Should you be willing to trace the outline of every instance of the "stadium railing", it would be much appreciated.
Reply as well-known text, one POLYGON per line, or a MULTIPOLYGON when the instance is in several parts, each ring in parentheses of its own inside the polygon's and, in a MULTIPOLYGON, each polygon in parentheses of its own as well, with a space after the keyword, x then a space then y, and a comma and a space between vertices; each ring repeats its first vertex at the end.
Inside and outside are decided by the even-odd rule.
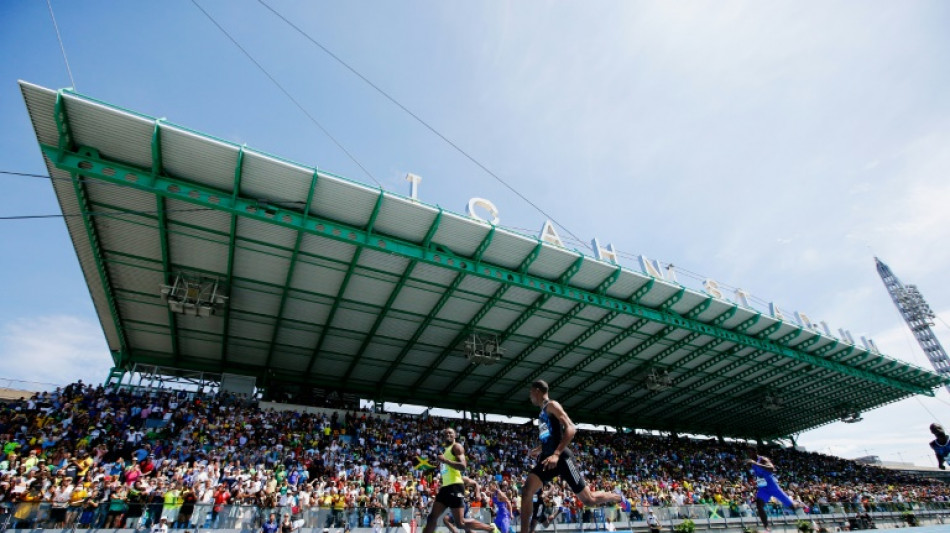
MULTIPOLYGON (((180 507, 166 507, 162 504, 135 504, 111 507, 107 501, 94 509, 70 506, 57 513, 50 502, 21 503, 1 502, 0 507, 0 531, 64 527, 68 529, 124 529, 147 530, 163 516, 167 519, 169 530, 223 529, 249 531, 258 531, 272 512, 280 522, 287 513, 301 533, 328 529, 335 532, 360 529, 374 530, 378 513, 381 517, 380 532, 409 529, 402 524, 415 526, 418 533, 424 525, 427 512, 416 508, 352 508, 341 510, 313 507, 303 510, 287 507, 266 507, 233 505, 216 508, 211 504, 196 504, 193 511, 186 516, 180 507)), ((697 530, 747 531, 761 528, 754 508, 748 505, 733 506, 719 505, 668 506, 637 506, 628 511, 615 507, 580 510, 564 508, 548 531, 647 531, 651 529, 648 517, 652 513, 660 530, 673 532, 685 520, 691 520, 697 530)), ((941 523, 950 517, 950 502, 906 502, 902 503, 828 503, 795 512, 771 505, 766 508, 773 526, 795 531, 802 520, 814 523, 818 530, 888 528, 941 523)), ((468 515, 486 523, 492 523, 491 511, 485 508, 470 508, 468 515)), ((515 530, 519 523, 516 516, 511 524, 515 530)))

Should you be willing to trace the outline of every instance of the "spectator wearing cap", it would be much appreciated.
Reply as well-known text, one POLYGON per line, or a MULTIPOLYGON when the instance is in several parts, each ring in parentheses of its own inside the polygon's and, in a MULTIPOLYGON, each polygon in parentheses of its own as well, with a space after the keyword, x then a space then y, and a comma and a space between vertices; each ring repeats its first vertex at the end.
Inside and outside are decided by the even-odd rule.
POLYGON ((153 533, 168 533, 168 520, 166 517, 162 516, 158 522, 151 527, 150 532, 153 533))

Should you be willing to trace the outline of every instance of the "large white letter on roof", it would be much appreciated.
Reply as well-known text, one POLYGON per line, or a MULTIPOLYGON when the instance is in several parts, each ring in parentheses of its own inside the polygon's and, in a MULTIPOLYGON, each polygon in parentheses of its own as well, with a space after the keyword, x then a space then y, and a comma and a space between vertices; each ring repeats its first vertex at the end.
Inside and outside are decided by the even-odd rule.
POLYGON ((640 255, 639 258, 640 264, 643 272, 653 277, 661 279, 666 279, 662 273, 662 268, 659 262, 655 260, 649 260, 645 255, 640 255))
POLYGON ((714 280, 710 278, 705 280, 703 284, 705 291, 710 295, 716 298, 723 299, 723 295, 719 288, 718 283, 714 280))
POLYGON ((540 240, 552 244, 562 247, 564 247, 563 243, 550 220, 546 220, 543 225, 539 236, 540 240))
POLYGON ((619 264, 616 252, 611 242, 609 243, 605 247, 601 246, 598 239, 594 238, 592 241, 592 245, 597 259, 603 261, 608 261, 615 264, 619 264))
POLYGON ((493 203, 486 199, 474 197, 470 199, 466 209, 469 217, 488 222, 493 225, 499 225, 498 210, 493 203), (476 206, 485 209, 486 209, 492 218, 488 220, 478 215, 475 211, 476 206))
POLYGON ((406 180, 410 182, 410 198, 413 200, 418 200, 418 184, 423 180, 420 176, 410 173, 406 174, 406 180))

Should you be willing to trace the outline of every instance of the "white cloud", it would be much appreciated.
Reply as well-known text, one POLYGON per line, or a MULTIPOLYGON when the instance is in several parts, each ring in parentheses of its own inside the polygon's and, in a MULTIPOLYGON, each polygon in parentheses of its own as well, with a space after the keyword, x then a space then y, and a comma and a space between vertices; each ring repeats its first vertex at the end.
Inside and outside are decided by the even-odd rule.
MULTIPOLYGON (((3 361, 3 374, 5 379, 54 384, 66 384, 80 379, 88 383, 103 383, 111 364, 111 358, 99 324, 76 316, 54 315, 15 319, 0 326, 0 357, 3 361)), ((13 382, 8 385, 15 389, 19 386, 32 387, 27 384, 13 382)), ((0 387, 8 384, 0 381, 0 387)))

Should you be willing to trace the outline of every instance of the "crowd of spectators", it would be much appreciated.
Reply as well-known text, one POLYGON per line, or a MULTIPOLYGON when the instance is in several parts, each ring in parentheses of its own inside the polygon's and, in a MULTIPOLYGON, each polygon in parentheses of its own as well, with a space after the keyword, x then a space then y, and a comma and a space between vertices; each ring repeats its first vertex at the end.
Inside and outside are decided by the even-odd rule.
MULTIPOLYGON (((468 454, 469 474, 484 486, 494 480, 507 489, 514 508, 518 510, 520 482, 531 465, 527 452, 535 443, 535 428, 525 425, 360 411, 323 413, 267 410, 227 395, 198 395, 181 391, 133 392, 77 383, 0 406, 0 500, 16 522, 40 522, 48 526, 108 527, 149 526, 164 519, 173 527, 237 526, 257 523, 272 512, 308 526, 360 527, 422 518, 439 485, 435 459, 441 451, 438 431, 450 424, 456 428, 468 454)), ((623 491, 631 505, 610 511, 615 517, 624 512, 641 519, 649 507, 714 506, 722 516, 751 515, 756 486, 743 461, 755 452, 750 444, 600 431, 579 431, 572 446, 585 476, 594 489, 623 491)), ((867 508, 886 502, 950 502, 950 491, 945 483, 906 475, 825 455, 772 446, 758 452, 771 457, 786 491, 814 512, 839 502, 867 508)), ((561 520, 579 520, 587 513, 565 488, 555 483, 544 493, 550 507, 562 509, 561 520)), ((485 492, 472 501, 473 507, 490 507, 490 499, 485 492)))

